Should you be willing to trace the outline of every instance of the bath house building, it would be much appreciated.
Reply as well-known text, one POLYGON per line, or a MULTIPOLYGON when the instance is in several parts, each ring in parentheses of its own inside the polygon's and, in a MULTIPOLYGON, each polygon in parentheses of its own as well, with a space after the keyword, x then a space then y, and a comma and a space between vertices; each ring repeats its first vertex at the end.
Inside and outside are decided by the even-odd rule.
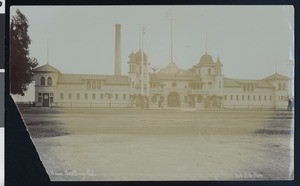
POLYGON ((222 71, 223 65, 220 59, 213 60, 212 56, 206 52, 200 57, 199 62, 189 69, 181 69, 171 60, 166 67, 159 70, 155 69, 148 69, 149 65, 146 54, 140 50, 130 54, 127 62, 129 71, 127 75, 121 75, 120 32, 120 25, 116 25, 115 72, 113 75, 71 74, 64 73, 49 64, 44 65, 34 69, 35 93, 35 106, 46 107, 57 107, 122 108, 188 108, 203 109, 207 108, 234 109, 262 109, 287 108, 289 95, 289 78, 281 74, 275 73, 259 80, 245 79, 231 79, 224 76, 222 71))

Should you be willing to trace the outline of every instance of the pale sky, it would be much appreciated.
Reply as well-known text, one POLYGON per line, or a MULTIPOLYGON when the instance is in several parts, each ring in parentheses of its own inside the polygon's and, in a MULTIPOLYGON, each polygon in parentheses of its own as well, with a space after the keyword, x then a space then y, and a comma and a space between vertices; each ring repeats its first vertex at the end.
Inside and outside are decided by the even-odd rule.
POLYGON ((152 67, 163 68, 167 66, 170 60, 171 17, 173 21, 173 60, 179 68, 187 69, 199 63, 200 58, 206 52, 206 33, 207 35, 207 51, 215 60, 219 57, 224 66, 223 73, 226 77, 240 79, 261 79, 276 72, 276 65, 278 73, 291 76, 291 68, 288 64, 288 59, 294 59, 293 31, 294 27, 294 10, 292 6, 191 6, 51 6, 11 6, 11 16, 15 14, 15 10, 19 9, 27 18, 29 22, 29 34, 32 41, 30 48, 30 55, 38 59, 39 65, 47 64, 47 39, 49 43, 49 63, 64 73, 93 74, 114 74, 114 62, 115 24, 121 24, 122 75, 127 75, 128 69, 128 57, 132 50, 136 52, 139 48, 139 25, 143 24, 145 28, 144 49, 148 56, 152 67))

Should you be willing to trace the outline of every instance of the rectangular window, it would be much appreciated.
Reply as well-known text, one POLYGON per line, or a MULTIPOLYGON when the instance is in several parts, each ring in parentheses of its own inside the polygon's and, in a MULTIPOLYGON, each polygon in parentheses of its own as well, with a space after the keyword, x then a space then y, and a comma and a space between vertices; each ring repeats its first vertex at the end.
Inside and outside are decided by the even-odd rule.
POLYGON ((225 95, 224 99, 227 100, 227 95, 225 95))
POLYGON ((60 99, 63 99, 63 93, 60 93, 60 99))
POLYGON ((272 100, 272 96, 269 97, 270 101, 272 100))
POLYGON ((188 102, 188 97, 186 95, 184 98, 185 102, 188 102))
POLYGON ((104 95, 103 97, 103 94, 100 94, 100 99, 103 99, 104 95))
POLYGON ((126 99, 126 94, 123 94, 123 99, 126 99))
POLYGON ((92 99, 96 99, 96 96, 93 92, 92 97, 92 99))
POLYGON ((80 94, 78 92, 76 95, 77 100, 78 99, 80 99, 80 94))
POLYGON ((118 99, 118 94, 115 94, 115 99, 118 99))
POLYGON ((248 95, 248 100, 250 100, 250 95, 248 95))
POLYGON ((86 92, 84 97, 86 98, 84 99, 88 99, 88 94, 86 92))
POLYGON ((244 100, 244 95, 242 95, 242 100, 244 100))
POLYGON ((230 98, 230 100, 233 100, 233 95, 231 95, 230 98))
POLYGON ((259 100, 261 100, 261 96, 259 96, 259 100))
POLYGON ((267 96, 264 96, 264 100, 268 99, 267 98, 267 96))
POLYGON ((239 98, 238 94, 237 96, 236 94, 236 100, 240 99, 239 98))
POLYGON ((70 99, 72 99, 72 94, 70 92, 68 95, 69 100, 70 99))
POLYGON ((256 100, 256 96, 254 94, 253 99, 254 100, 256 100))

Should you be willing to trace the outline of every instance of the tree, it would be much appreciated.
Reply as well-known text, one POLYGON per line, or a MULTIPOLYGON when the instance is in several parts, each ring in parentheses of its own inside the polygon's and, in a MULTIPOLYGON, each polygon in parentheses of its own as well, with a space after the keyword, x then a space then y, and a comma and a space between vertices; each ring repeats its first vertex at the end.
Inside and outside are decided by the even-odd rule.
POLYGON ((29 84, 34 80, 32 80, 33 74, 33 70, 38 64, 37 59, 29 57, 29 45, 31 44, 31 40, 28 34, 28 21, 24 14, 21 13, 20 10, 16 10, 16 15, 12 17, 10 24, 10 76, 11 94, 17 94, 24 95, 24 93, 27 89, 29 84))

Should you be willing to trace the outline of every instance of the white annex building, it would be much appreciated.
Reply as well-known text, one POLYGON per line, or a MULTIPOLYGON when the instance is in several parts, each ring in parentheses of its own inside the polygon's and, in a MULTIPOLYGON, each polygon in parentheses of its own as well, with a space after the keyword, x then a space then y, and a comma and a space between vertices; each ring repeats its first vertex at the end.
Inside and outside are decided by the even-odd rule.
POLYGON ((34 77, 35 85, 35 106, 47 107, 51 106, 60 107, 103 107, 114 108, 118 107, 127 108, 185 108, 189 107, 196 108, 221 108, 268 109, 287 108, 289 95, 289 78, 283 75, 276 73, 259 80, 241 79, 232 79, 224 77, 222 70, 223 65, 218 57, 216 61, 206 52, 200 58, 199 63, 194 65, 192 68, 185 70, 178 68, 172 59, 165 68, 158 70, 154 69, 150 72, 146 54, 141 50, 130 53, 128 62, 129 68, 128 75, 121 75, 121 58, 120 37, 121 27, 118 23, 116 26, 115 65, 115 75, 68 74, 62 73, 57 69, 48 64, 36 68, 34 77))

